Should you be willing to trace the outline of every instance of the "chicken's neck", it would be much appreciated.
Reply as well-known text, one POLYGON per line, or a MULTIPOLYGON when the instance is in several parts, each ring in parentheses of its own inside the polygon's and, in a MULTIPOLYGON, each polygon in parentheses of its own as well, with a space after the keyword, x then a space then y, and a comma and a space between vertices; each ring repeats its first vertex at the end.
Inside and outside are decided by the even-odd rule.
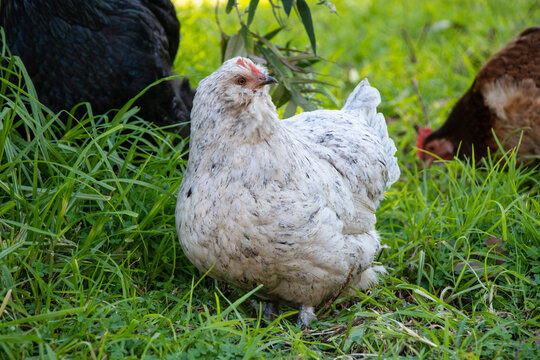
POLYGON ((222 103, 215 103, 209 108, 204 108, 194 107, 192 114, 191 141, 190 147, 204 147, 212 145, 220 145, 237 146, 243 144, 255 144, 267 141, 273 136, 279 126, 279 118, 277 114, 276 109, 269 96, 261 96, 253 99, 250 103, 245 106, 240 108, 232 107, 228 107, 222 103))
POLYGON ((246 111, 242 112, 238 115, 238 120, 231 129, 241 137, 242 137, 245 142, 254 143, 265 141, 274 134, 278 125, 279 119, 276 109, 269 96, 264 96, 259 98, 255 98, 246 109, 246 111))

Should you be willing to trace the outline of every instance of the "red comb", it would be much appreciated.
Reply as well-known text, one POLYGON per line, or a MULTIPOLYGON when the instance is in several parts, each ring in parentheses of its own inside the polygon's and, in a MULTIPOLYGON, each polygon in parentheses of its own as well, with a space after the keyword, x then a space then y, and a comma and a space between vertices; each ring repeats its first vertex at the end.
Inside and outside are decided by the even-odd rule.
POLYGON ((431 129, 427 127, 422 127, 418 129, 418 130, 416 138, 416 147, 419 149, 417 153, 418 157, 423 158, 424 158, 425 154, 425 153, 421 151, 424 147, 424 143, 427 136, 432 133, 431 129))
POLYGON ((252 62, 248 61, 247 61, 243 58, 239 58, 236 63, 237 64, 244 67, 251 69, 252 72, 257 75, 263 75, 262 73, 252 62))
POLYGON ((418 129, 418 132, 416 138, 417 143, 416 144, 417 148, 423 148, 425 138, 431 134, 432 132, 432 130, 430 128, 426 127, 422 127, 418 129))
POLYGON ((247 67, 245 60, 243 58, 239 58, 236 63, 237 64, 244 67, 247 67))

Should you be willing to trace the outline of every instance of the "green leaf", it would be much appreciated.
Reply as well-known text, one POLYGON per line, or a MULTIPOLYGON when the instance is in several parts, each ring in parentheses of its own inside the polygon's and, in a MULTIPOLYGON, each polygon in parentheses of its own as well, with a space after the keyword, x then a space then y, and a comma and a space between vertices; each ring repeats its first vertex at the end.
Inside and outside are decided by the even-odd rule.
POLYGON ((265 39, 270 40, 278 34, 278 33, 284 28, 280 27, 274 30, 269 32, 263 36, 265 39))
MULTIPOLYGON (((242 296, 233 303, 218 316, 222 319, 227 319, 227 315, 232 311, 235 311, 237 307, 245 301, 252 295, 254 294, 264 286, 262 284, 258 285, 258 286, 242 296)), ((224 295, 219 290, 219 289, 218 290, 222 296, 224 295)))
POLYGON ((51 238, 56 239, 57 235, 49 231, 43 230, 29 225, 25 223, 19 221, 15 221, 8 219, 3 219, 2 222, 3 222, 10 225, 15 226, 22 229, 40 234, 51 237, 51 238))
POLYGON ((303 84, 312 84, 317 83, 315 84, 320 84, 333 87, 338 87, 338 86, 332 83, 325 81, 315 79, 307 78, 296 78, 291 80, 292 83, 303 84))
POLYGON ((291 87, 291 91, 292 101, 302 108, 305 111, 312 111, 316 109, 316 107, 307 100, 300 92, 297 88, 298 87, 291 87))
POLYGON ((306 0, 297 0, 297 9, 303 24, 307 33, 308 34, 313 51, 314 54, 316 54, 316 41, 311 13, 309 7, 305 1, 306 0))
POLYGON ((240 30, 240 32, 233 35, 229 38, 225 52, 224 56, 224 60, 226 60, 238 56, 246 56, 245 44, 244 39, 240 30))
POLYGON ((225 10, 228 15, 230 13, 232 9, 235 4, 235 0, 228 0, 228 4, 227 2, 226 8, 225 10))
POLYGON ((18 242, 6 249, 0 252, 0 260, 5 257, 10 253, 14 251, 26 243, 22 242, 18 242))
POLYGON ((243 39, 244 43, 244 52, 246 55, 254 52, 254 46, 253 37, 251 33, 246 25, 242 24, 241 28, 239 32, 241 35, 243 39))
POLYGON ((295 115, 296 113, 297 108, 297 104, 292 100, 288 103, 283 115, 283 119, 285 119, 295 115))
POLYGON ((256 47, 259 48, 258 49, 270 63, 276 71, 279 77, 280 84, 284 85, 288 89, 290 88, 289 77, 287 70, 281 62, 278 57, 269 50, 260 45, 256 47))
POLYGON ((69 315, 81 314, 87 311, 87 306, 82 306, 84 307, 68 308, 63 310, 57 311, 53 311, 32 316, 29 316, 25 318, 19 318, 15 320, 0 323, 0 327, 6 327, 14 325, 29 323, 34 322, 47 321, 58 318, 64 318, 69 315))
POLYGON ((282 0, 283 8, 287 16, 289 16, 294 2, 294 0, 282 0))
POLYGON ((281 84, 279 84, 273 92, 272 95, 272 100, 276 107, 277 108, 279 108, 285 104, 291 99, 291 95, 289 90, 285 89, 287 88, 281 84))
POLYGON ((329 91, 324 88, 319 88, 321 89, 314 89, 310 91, 313 92, 321 94, 331 101, 336 108, 340 108, 340 103, 336 97, 329 91))
POLYGON ((225 33, 226 32, 221 31, 220 48, 221 46, 221 60, 222 62, 225 61, 225 56, 226 48, 227 48, 230 37, 230 36, 225 33))
POLYGON ((259 0, 251 0, 249 5, 248 14, 248 18, 247 23, 248 27, 250 26, 253 20, 257 6, 258 6, 259 0))
POLYGON ((14 343, 28 343, 33 342, 40 343, 44 342, 44 340, 38 336, 32 335, 23 335, 19 333, 16 334, 0 335, 0 342, 5 343, 3 344, 14 343))

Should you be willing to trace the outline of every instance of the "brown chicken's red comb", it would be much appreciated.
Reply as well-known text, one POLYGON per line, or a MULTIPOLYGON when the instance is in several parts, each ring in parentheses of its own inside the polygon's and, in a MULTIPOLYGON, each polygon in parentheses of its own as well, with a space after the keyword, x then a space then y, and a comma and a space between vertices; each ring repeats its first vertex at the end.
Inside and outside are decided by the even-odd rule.
POLYGON ((427 155, 421 150, 425 150, 425 139, 426 139, 428 135, 432 133, 431 129, 427 127, 422 127, 418 129, 418 130, 416 138, 416 147, 418 148, 417 152, 417 156, 421 159, 426 159, 427 155))
POLYGON ((424 142, 428 135, 430 135, 432 131, 430 128, 424 127, 422 127, 418 129, 418 132, 416 138, 416 144, 417 148, 422 149, 424 148, 424 142))

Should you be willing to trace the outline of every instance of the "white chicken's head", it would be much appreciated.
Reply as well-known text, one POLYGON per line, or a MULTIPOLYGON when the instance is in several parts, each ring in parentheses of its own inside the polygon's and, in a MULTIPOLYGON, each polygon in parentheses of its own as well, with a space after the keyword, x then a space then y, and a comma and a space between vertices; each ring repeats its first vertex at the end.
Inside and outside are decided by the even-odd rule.
POLYGON ((262 66, 254 64, 251 60, 241 57, 237 57, 224 62, 222 66, 212 74, 200 82, 197 92, 206 93, 213 93, 219 97, 219 102, 227 105, 227 107, 235 107, 240 108, 249 104, 257 97, 268 97, 268 89, 265 85, 277 83, 277 80, 267 74, 267 69, 262 66))

